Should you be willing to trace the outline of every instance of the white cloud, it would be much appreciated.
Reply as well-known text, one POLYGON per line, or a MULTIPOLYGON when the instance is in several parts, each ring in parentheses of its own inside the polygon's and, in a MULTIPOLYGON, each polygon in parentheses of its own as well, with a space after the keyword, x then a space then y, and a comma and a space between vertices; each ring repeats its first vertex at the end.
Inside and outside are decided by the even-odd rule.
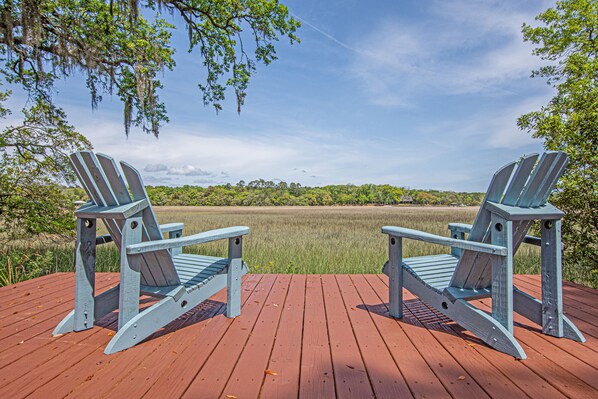
POLYGON ((167 171, 168 169, 168 167, 166 165, 162 164, 148 164, 142 169, 146 172, 158 172, 167 171))
POLYGON ((413 21, 408 23, 394 20, 382 23, 352 46, 361 50, 353 53, 354 58, 349 72, 358 81, 371 102, 378 105, 408 107, 416 105, 418 97, 427 96, 477 94, 494 96, 517 93, 517 89, 516 80, 528 78, 532 69, 538 66, 538 58, 531 55, 531 47, 522 41, 521 30, 522 21, 532 21, 537 11, 526 11, 510 3, 507 7, 500 2, 464 1, 438 2, 430 6, 431 18, 427 20, 425 26, 413 21))
POLYGON ((167 174, 171 175, 194 176, 214 176, 214 173, 206 171, 198 167, 193 165, 188 164, 180 167, 174 167, 168 168, 167 174))

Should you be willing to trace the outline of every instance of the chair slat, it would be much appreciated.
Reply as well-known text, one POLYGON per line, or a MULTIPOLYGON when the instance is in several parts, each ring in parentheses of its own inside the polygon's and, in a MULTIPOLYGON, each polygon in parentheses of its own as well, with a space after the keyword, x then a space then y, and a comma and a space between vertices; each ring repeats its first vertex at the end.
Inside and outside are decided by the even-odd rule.
MULTIPOLYGON (((108 206, 103 197, 102 197, 90 172, 85 165, 81 151, 70 155, 71 164, 90 199, 97 205, 102 206, 108 206)), ((109 219, 104 219, 103 222, 118 248, 120 247, 121 239, 121 228, 115 220, 109 219)))
POLYGON ((523 190, 538 159, 539 155, 537 154, 531 154, 521 159, 519 164, 507 189, 504 197, 501 203, 508 205, 515 205, 517 202, 523 190))
MULTIPOLYGON (((515 161, 504 166, 494 174, 484 199, 475 220, 470 234, 467 240, 476 241, 481 241, 485 236, 490 224, 491 218, 490 212, 485 209, 484 204, 488 201, 499 202, 503 195, 516 164, 515 161)), ((460 258, 451 281, 450 285, 459 288, 467 288, 468 278, 473 269, 476 256, 476 252, 464 250, 460 258)))
POLYGON ((538 192, 545 184, 545 180, 553 167, 553 163, 559 153, 553 152, 549 152, 543 154, 540 160, 534 170, 529 180, 522 193, 517 205, 521 207, 526 208, 536 205, 536 199, 538 192))
MULTIPOLYGON (((117 201, 121 204, 126 204, 132 202, 132 200, 123 179, 113 158, 103 154, 97 154, 97 158, 107 180, 117 201)), ((134 257, 131 261, 139 269, 144 280, 144 285, 155 286, 164 286, 168 284, 161 271, 157 256, 151 252, 138 257, 134 257)), ((150 239, 144 224, 142 234, 142 240, 147 241, 150 239)))
MULTIPOLYGON (((518 202, 521 195, 526 186, 529 182, 536 163, 539 156, 538 154, 533 154, 522 158, 514 172, 510 182, 500 203, 507 205, 514 205, 518 202)), ((492 261, 491 257, 486 254, 477 253, 473 261, 476 266, 468 278, 467 286, 476 289, 490 287, 492 279, 492 271, 491 267, 492 261)), ((491 239, 491 231, 489 228, 484 237, 483 242, 490 243, 491 239)))
MULTIPOLYGON (((139 173, 136 169, 127 163, 121 161, 121 166, 126 179, 134 199, 136 200, 145 199, 149 199, 139 173)), ((175 285, 180 283, 180 281, 170 254, 167 250, 163 250, 154 252, 157 264, 161 265, 160 271, 167 285, 175 285)), ((160 229, 151 204, 143 211, 143 222, 147 230, 147 232, 151 240, 162 240, 162 234, 160 229)))

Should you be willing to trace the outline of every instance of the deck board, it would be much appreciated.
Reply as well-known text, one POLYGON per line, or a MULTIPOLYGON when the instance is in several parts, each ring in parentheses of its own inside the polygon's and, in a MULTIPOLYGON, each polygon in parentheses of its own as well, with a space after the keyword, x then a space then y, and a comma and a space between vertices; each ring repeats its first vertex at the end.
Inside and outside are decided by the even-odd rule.
MULTIPOLYGON (((525 398, 598 398, 598 290, 566 282, 563 289, 565 312, 587 337, 586 344, 541 335, 538 326, 515 314, 515 334, 529 358, 521 362, 492 349, 406 291, 403 320, 388 318, 387 277, 379 275, 247 275, 243 280, 242 315, 234 319, 225 318, 225 290, 166 326, 143 343, 123 352, 108 356, 102 353, 116 329, 116 313, 107 315, 91 330, 52 337, 50 332, 72 307, 74 295, 73 273, 60 273, 0 288, 0 397, 21 398, 77 398, 81 397, 172 398, 258 398, 359 398, 460 397, 525 398)), ((537 297, 541 296, 540 277, 515 275, 515 282, 520 289, 537 297)), ((118 273, 97 273, 98 293, 118 284, 118 273)), ((490 298, 472 302, 484 310, 490 310, 490 298)), ((142 297, 142 307, 153 303, 142 297)))

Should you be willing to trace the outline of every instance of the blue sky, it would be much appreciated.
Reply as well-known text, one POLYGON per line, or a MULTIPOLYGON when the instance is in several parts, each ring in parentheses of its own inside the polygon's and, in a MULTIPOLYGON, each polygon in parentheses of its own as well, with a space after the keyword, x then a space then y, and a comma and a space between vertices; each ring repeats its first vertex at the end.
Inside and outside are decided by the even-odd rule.
MULTIPOLYGON (((211 107, 204 107, 197 84, 206 77, 197 54, 187 54, 186 34, 182 24, 173 39, 177 49, 175 71, 165 71, 161 96, 166 103, 171 123, 162 128, 159 140, 135 130, 126 138, 122 122, 122 106, 116 97, 105 96, 97 111, 91 111, 89 96, 80 77, 59 82, 55 101, 66 110, 72 123, 92 141, 96 150, 133 164, 141 171, 147 184, 179 185, 186 184, 208 185, 257 179, 294 181, 306 185, 385 183, 400 186, 461 191, 484 191, 494 170, 526 153, 542 151, 542 144, 515 126, 518 115, 541 108, 554 94, 541 78, 530 79, 530 72, 542 62, 531 54, 532 45, 522 42, 521 23, 534 23, 534 16, 554 3, 543 1, 427 1, 287 0, 288 9, 304 23, 298 33, 302 43, 291 46, 286 39, 278 42, 278 60, 268 67, 260 66, 251 83, 242 113, 238 116, 232 91, 218 116, 211 107)), ((23 95, 16 94, 10 104, 16 112, 23 104, 23 95)))

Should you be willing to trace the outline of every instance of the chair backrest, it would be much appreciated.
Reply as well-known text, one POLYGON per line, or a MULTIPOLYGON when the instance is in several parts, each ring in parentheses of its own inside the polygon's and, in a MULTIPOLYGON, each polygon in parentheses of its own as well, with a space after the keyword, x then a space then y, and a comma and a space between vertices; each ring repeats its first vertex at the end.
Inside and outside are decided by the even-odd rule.
MULTIPOLYGON (((491 213, 485 206, 489 202, 524 208, 533 208, 545 205, 558 180, 564 171, 568 162, 568 156, 562 152, 547 152, 542 155, 538 162, 538 155, 534 154, 524 157, 518 162, 509 163, 495 173, 492 179, 482 204, 474 222, 468 240, 489 243, 491 239, 490 231, 491 219, 491 213)), ((449 286, 467 289, 482 289, 491 287, 492 278, 491 255, 466 250, 462 253, 449 286)), ((531 225, 531 221, 519 221, 513 223, 513 246, 515 251, 521 245, 531 225)))
MULTIPOLYGON (((120 163, 128 185, 128 189, 115 162, 111 157, 101 154, 95 154, 90 151, 80 151, 70 155, 72 165, 83 187, 93 203, 98 206, 107 206, 122 205, 145 199, 149 202, 148 196, 139 173, 136 169, 124 162, 120 163)), ((137 256, 131 257, 132 266, 140 271, 142 284, 150 286, 163 286, 178 285, 180 281, 170 254, 167 250, 162 250, 137 256)), ((150 203, 142 212, 143 226, 142 237, 143 241, 163 240, 158 223, 150 203)), ((102 219, 116 245, 120 249, 123 221, 115 219, 102 219)), ((121 256, 127 255, 121 252, 121 256)))

